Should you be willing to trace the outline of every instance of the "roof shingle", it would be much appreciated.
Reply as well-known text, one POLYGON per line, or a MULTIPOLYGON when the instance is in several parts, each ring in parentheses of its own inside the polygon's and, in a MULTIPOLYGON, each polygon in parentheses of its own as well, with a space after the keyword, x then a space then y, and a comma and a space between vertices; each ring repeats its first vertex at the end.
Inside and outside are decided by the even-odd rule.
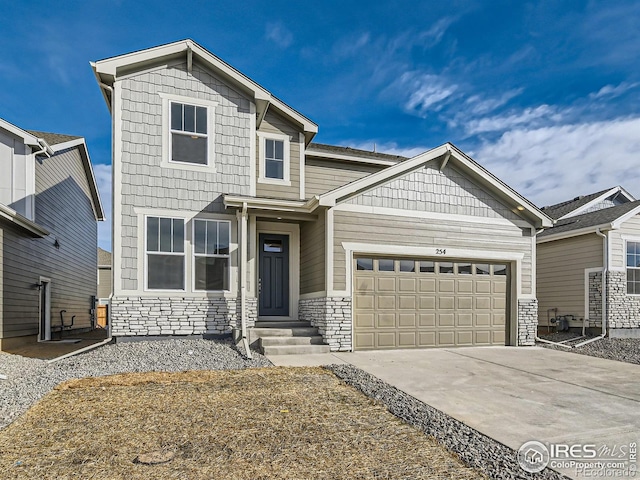
POLYGON ((611 190, 616 187, 613 187, 594 193, 582 196, 576 197, 574 199, 556 204, 555 205, 545 206, 541 208, 542 211, 555 220, 556 220, 588 203, 599 196, 611 190))
POLYGON ((27 130, 28 132, 37 137, 43 139, 50 145, 54 145, 68 142, 69 141, 78 139, 82 137, 63 134, 46 132, 27 130))
POLYGON ((611 223, 640 205, 640 200, 637 200, 619 205, 571 217, 561 220, 553 227, 546 230, 538 235, 541 238, 552 235, 569 232, 575 230, 611 223))

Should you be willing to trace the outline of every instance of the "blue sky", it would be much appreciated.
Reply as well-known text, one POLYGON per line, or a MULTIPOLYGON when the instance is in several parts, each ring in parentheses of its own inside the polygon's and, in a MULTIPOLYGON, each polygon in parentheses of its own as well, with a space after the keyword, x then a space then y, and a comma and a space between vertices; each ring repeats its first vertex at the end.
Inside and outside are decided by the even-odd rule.
MULTIPOLYGON (((195 1, 47 1, 3 2, 0 29, 0 117, 24 128, 80 135, 86 137, 106 207, 110 215, 110 117, 88 63, 92 61, 190 37, 256 81, 320 125, 315 141, 404 154, 410 156, 450 140, 510 185, 540 206, 619 184, 640 196, 640 2, 538 1, 534 2, 472 1, 428 2, 405 1, 381 2, 195 1)), ((109 221, 99 227, 100 245, 109 249, 109 221)))

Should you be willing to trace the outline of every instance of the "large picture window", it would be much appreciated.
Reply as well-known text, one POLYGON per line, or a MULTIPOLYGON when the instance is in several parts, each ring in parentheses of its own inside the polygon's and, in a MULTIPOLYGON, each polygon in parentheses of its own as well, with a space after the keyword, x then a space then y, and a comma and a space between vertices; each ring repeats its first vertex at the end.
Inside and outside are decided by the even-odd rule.
POLYGON ((184 242, 184 220, 174 218, 146 217, 146 246, 147 268, 147 289, 170 290, 184 290, 185 265, 184 242))
POLYGON ((171 161, 204 165, 208 165, 208 132, 207 107, 191 105, 172 101, 170 107, 171 161))
POLYGON ((229 290, 230 254, 230 222, 224 221, 197 219, 193 221, 194 237, 194 289, 200 291, 218 291, 229 290))
POLYGON ((626 247, 627 251, 626 257, 627 287, 627 294, 640 295, 640 242, 627 241, 626 247))

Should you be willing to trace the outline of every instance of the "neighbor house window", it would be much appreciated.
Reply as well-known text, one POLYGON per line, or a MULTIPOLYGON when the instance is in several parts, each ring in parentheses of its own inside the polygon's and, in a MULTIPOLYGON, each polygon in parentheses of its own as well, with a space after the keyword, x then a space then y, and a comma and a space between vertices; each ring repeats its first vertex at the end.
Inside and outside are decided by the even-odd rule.
POLYGON ((634 242, 628 241, 627 244, 626 268, 627 274, 627 294, 640 294, 640 242, 634 242))
POLYGON ((208 143, 210 140, 208 137, 208 122, 207 107, 187 104, 172 101, 170 104, 170 118, 171 156, 171 161, 203 165, 208 165, 208 143))
POLYGON ((194 236, 194 289, 202 291, 218 291, 229 290, 230 254, 230 222, 213 220, 193 220, 194 236))
POLYGON ((184 290, 185 265, 184 242, 184 220, 174 218, 146 217, 146 249, 147 271, 147 288, 163 290, 184 290))
POLYGON ((260 145, 260 180, 267 183, 289 183, 290 178, 289 171, 289 157, 290 143, 289 136, 278 134, 266 134, 259 131, 260 145))

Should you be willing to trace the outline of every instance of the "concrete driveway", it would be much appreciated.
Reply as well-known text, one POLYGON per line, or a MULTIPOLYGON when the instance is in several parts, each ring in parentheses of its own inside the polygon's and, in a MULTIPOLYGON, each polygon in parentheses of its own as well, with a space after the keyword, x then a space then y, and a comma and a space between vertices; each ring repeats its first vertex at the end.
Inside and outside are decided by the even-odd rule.
MULTIPOLYGON (((543 348, 485 347, 477 348, 406 350, 341 353, 331 353, 321 363, 350 363, 516 450, 524 443, 531 440, 554 443, 585 443, 611 446, 640 442, 640 366, 543 348)), ((287 361, 281 358, 274 358, 276 365, 287 361)), ((575 475, 575 471, 560 469, 564 473, 575 475)))

